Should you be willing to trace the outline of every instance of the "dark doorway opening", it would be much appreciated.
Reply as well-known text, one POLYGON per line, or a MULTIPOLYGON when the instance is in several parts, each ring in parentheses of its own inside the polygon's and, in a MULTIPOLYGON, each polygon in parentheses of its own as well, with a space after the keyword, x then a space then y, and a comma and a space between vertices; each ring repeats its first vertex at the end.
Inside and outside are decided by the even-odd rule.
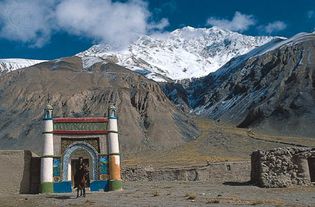
POLYGON ((315 158, 308 158, 308 163, 309 167, 310 175, 311 182, 315 182, 315 158))
MULTIPOLYGON (((71 176, 72 186, 74 186, 74 178, 77 168, 78 170, 79 163, 79 159, 71 159, 71 176)), ((83 163, 87 166, 89 166, 89 159, 83 159, 83 163)), ((87 187, 90 187, 90 182, 87 182, 87 187)))

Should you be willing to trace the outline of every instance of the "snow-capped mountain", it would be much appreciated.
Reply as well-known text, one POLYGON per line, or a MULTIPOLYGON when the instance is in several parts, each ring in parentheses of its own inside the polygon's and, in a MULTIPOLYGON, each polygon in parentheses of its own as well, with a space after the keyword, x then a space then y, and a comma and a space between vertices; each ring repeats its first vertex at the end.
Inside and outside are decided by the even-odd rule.
POLYGON ((31 66, 45 61, 46 60, 41 60, 23 59, 15 58, 12 58, 8 59, 0 59, 0 73, 5 73, 13 71, 19 69, 31 66))
POLYGON ((315 33, 300 33, 288 39, 280 38, 275 39, 266 44, 243 55, 232 59, 218 70, 202 78, 192 81, 187 89, 190 106, 196 114, 209 117, 216 120, 232 124, 239 127, 244 127, 259 128, 269 132, 285 135, 304 136, 314 137, 315 131, 313 124, 315 120, 314 94, 315 82, 315 59, 313 58, 315 53, 315 33))
POLYGON ((87 50, 76 55, 81 57, 85 68, 89 67, 95 63, 103 61, 108 62, 113 62, 143 74, 147 77, 159 81, 164 81, 169 78, 175 80, 187 79, 201 77, 205 76, 211 72, 214 72, 234 57, 244 54, 255 48, 260 46, 274 39, 276 37, 264 36, 248 36, 215 27, 209 28, 201 28, 185 27, 169 33, 160 35, 142 36, 137 40, 129 45, 128 49, 117 51, 111 50, 111 46, 102 44, 93 46, 87 50))

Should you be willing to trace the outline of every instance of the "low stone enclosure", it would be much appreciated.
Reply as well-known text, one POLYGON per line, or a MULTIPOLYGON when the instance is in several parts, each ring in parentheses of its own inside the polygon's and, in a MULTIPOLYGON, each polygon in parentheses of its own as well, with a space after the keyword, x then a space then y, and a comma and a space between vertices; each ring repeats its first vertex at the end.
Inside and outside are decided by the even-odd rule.
POLYGON ((312 185, 312 182, 315 182, 315 148, 309 148, 291 147, 289 148, 277 148, 272 150, 266 151, 259 150, 252 153, 251 158, 251 163, 252 167, 251 174, 251 182, 256 185, 262 187, 274 188, 281 187, 288 187, 296 185, 300 185, 305 186, 312 185))
POLYGON ((210 183, 215 183, 240 184, 248 182, 250 179, 250 174, 251 170, 250 161, 240 161, 236 162, 228 162, 208 163, 207 165, 201 166, 178 167, 174 168, 167 168, 155 169, 151 167, 131 167, 123 168, 122 172, 122 176, 124 181, 206 181, 210 183))
MULTIPOLYGON (((206 181, 212 183, 224 183, 245 182, 250 180, 250 161, 241 161, 239 162, 230 162, 212 163, 202 166, 197 166, 172 168, 154 169, 151 167, 122 167, 122 177, 123 181, 202 181, 206 181)), ((0 164, 1 168, 0 173, 0 193, 10 193, 35 194, 40 192, 40 157, 28 150, 0 150, 0 164)))
POLYGON ((26 150, 0 150, 0 180, 1 178, 0 187, 0 193, 20 193, 24 194, 29 193, 38 193, 40 184, 40 158, 36 155, 30 151, 26 150))
MULTIPOLYGON (((296 185, 308 186, 315 182, 315 148, 299 148, 279 148, 267 151, 258 150, 252 153, 250 161, 210 163, 203 166, 198 166, 167 168, 155 169, 151 167, 122 167, 122 177, 123 181, 206 181, 210 183, 224 183, 234 185, 253 184, 262 187, 288 187, 296 185)), ((4 150, 0 152, 0 178, 2 182, 0 184, 0 193, 39 193, 40 179, 40 157, 28 150, 22 150, 8 151, 4 150)))

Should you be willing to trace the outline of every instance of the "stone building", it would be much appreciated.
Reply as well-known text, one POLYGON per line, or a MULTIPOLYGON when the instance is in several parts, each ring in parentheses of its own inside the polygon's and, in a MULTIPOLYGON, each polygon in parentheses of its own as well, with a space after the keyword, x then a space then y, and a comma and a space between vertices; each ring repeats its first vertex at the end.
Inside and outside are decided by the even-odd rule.
POLYGON ((305 186, 310 185, 315 181, 315 148, 289 147, 291 148, 278 148, 271 150, 267 151, 259 150, 252 153, 251 158, 251 182, 261 187, 275 188, 278 187, 289 187, 295 185, 301 185, 305 186))

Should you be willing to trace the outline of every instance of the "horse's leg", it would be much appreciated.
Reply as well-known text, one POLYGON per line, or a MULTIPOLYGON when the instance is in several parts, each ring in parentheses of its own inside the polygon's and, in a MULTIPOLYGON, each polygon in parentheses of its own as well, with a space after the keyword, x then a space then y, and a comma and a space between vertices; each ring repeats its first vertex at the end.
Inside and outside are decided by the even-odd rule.
POLYGON ((84 185, 83 187, 83 197, 85 197, 86 196, 85 187, 84 185))

